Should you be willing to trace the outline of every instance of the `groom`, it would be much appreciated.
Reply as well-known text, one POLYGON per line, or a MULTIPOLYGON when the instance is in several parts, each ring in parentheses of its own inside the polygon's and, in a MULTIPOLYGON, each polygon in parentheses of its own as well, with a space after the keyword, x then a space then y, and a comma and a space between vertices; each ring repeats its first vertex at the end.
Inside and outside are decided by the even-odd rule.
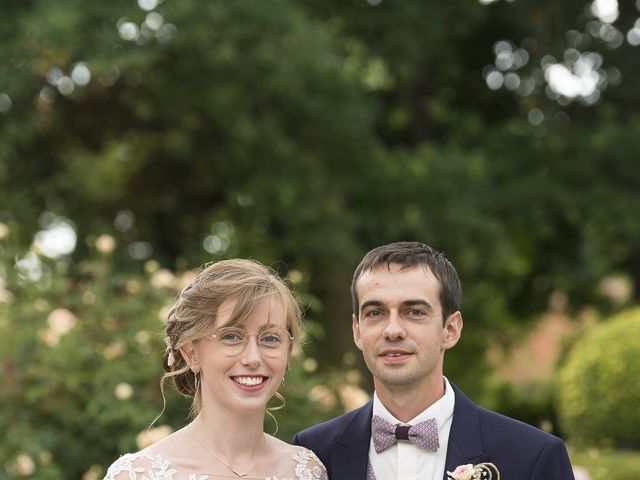
POLYGON ((313 450, 326 467, 331 480, 442 480, 459 466, 491 462, 498 469, 502 480, 574 480, 566 448, 561 440, 531 426, 478 407, 443 375, 444 353, 456 345, 460 338, 463 322, 460 307, 462 289, 456 270, 443 254, 420 242, 399 242, 375 248, 366 255, 354 273, 352 284, 353 313, 352 322, 354 340, 373 376, 375 389, 373 400, 361 408, 295 434, 293 442, 313 450))

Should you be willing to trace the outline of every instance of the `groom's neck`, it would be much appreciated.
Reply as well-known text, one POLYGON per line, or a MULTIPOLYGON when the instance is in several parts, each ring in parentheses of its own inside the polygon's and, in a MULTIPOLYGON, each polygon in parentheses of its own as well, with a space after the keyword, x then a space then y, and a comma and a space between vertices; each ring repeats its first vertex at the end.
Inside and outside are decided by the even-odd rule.
POLYGON ((377 396, 386 409, 396 418, 402 422, 407 422, 414 418, 444 396, 445 392, 444 385, 442 380, 435 382, 431 385, 423 385, 418 388, 414 386, 409 387, 400 385, 384 385, 374 380, 375 387, 377 396))

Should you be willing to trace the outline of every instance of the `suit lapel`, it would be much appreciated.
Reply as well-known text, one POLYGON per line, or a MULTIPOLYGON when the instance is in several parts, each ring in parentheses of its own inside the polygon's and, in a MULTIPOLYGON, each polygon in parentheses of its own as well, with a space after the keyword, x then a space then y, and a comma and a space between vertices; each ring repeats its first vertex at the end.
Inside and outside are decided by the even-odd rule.
POLYGON ((453 471, 457 466, 471 463, 476 464, 489 460, 483 448, 479 411, 478 407, 455 386, 451 384, 455 394, 455 404, 448 445, 445 471, 443 474, 443 479, 447 479, 446 471, 453 471))
POLYGON ((366 476, 369 446, 371 435, 372 401, 359 409, 346 426, 342 434, 333 446, 331 454, 331 480, 366 480, 366 476))
MULTIPOLYGON (((331 480, 366 480, 368 454, 371 435, 372 401, 358 410, 345 427, 342 434, 334 444, 331 453, 331 480)), ((457 466, 470 463, 475 464, 490 460, 484 451, 480 421, 479 408, 454 385, 452 385, 455 395, 455 405, 448 445, 445 472, 443 472, 443 480, 447 480, 446 471, 453 471, 457 466)))

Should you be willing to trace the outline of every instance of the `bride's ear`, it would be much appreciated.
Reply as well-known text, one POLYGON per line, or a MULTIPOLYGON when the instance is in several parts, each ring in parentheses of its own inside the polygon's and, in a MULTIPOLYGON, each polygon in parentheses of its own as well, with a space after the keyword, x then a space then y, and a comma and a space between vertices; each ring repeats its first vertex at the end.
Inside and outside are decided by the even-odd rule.
POLYGON ((195 342, 191 342, 186 345, 179 348, 180 352, 182 356, 193 372, 195 373, 199 372, 200 368, 198 359, 197 350, 195 347, 195 342))

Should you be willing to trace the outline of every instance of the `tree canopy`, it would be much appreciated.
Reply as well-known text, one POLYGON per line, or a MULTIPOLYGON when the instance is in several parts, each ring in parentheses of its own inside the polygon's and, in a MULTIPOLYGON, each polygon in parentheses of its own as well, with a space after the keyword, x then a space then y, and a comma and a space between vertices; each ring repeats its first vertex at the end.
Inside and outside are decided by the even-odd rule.
POLYGON ((10 228, 21 258, 27 255, 37 233, 70 224, 78 240, 67 256, 78 262, 89 254, 85 240, 107 232, 127 247, 119 260, 122 270, 141 270, 141 261, 152 257, 167 267, 184 270, 214 258, 233 256, 253 257, 300 276, 309 316, 325 327, 326 362, 338 361, 350 349, 348 284, 355 264, 369 248, 392 240, 418 239, 444 251, 458 268, 465 287, 464 313, 471 333, 459 348, 466 352, 450 364, 470 385, 477 378, 465 359, 494 336, 539 316, 553 291, 567 292, 573 309, 596 303, 606 310, 613 308, 597 290, 604 277, 623 273, 640 286, 639 168, 633 140, 640 131, 635 86, 640 75, 638 9, 630 2, 472 2, 457 0, 442 4, 416 1, 209 2, 148 0, 103 2, 5 1, 5 20, 0 27, 0 221, 10 228))

